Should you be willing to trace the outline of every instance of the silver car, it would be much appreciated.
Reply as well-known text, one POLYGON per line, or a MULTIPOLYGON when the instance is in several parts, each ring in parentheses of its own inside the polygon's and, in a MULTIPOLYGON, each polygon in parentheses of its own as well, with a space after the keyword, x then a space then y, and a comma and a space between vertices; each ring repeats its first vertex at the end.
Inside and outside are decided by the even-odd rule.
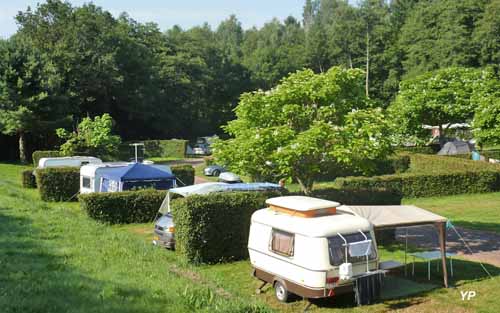
POLYGON ((214 165, 207 166, 204 170, 204 175, 207 176, 212 176, 217 177, 222 173, 227 171, 223 166, 217 165, 214 164, 214 165))
POLYGON ((175 249, 175 241, 174 232, 175 232, 174 228, 173 217, 171 213, 167 213, 159 218, 156 222, 155 225, 153 243, 155 245, 164 247, 170 249, 175 249))

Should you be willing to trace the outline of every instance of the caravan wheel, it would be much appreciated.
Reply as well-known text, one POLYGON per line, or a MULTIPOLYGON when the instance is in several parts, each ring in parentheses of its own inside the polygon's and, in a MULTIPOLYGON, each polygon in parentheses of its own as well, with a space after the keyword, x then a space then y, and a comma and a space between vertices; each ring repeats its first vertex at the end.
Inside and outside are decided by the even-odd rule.
POLYGON ((289 293, 285 286, 282 282, 278 281, 276 281, 274 285, 275 291, 275 295, 277 299, 281 302, 287 302, 289 298, 289 293))

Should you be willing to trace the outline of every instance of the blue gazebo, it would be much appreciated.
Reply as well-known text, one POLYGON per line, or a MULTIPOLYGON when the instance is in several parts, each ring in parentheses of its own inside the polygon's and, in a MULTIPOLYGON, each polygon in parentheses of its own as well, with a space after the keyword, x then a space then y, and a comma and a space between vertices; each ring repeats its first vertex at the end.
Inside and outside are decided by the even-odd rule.
POLYGON ((151 188, 159 190, 167 190, 176 186, 176 178, 172 173, 153 166, 139 163, 135 163, 122 167, 108 168, 102 172, 99 192, 113 192, 140 189, 151 188))

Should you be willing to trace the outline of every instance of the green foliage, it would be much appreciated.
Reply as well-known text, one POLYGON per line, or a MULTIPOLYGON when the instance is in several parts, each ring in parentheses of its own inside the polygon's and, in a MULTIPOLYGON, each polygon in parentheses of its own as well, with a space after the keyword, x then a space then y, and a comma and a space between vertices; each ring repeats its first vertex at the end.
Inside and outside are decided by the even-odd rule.
POLYGON ((166 191, 150 190, 140 190, 138 191, 112 192, 104 193, 97 193, 81 194, 78 198, 81 208, 92 218, 99 221, 112 224, 139 223, 151 222, 155 217, 162 202, 166 195, 166 191))
POLYGON ((429 131, 421 125, 441 126, 445 124, 461 123, 469 121, 473 118, 475 110, 477 106, 474 100, 474 93, 481 88, 486 72, 481 70, 455 67, 435 71, 421 75, 415 78, 406 80, 401 83, 400 90, 395 101, 389 109, 398 126, 398 130, 402 141, 406 141, 414 139, 423 144, 430 139, 429 131))
POLYGON ((490 69, 484 75, 481 85, 477 89, 474 94, 473 100, 476 104, 476 109, 473 121, 473 135, 480 145, 489 144, 500 144, 500 76, 490 69))
POLYGON ((28 169, 21 172, 21 177, 22 187, 25 188, 35 188, 37 187, 36 182, 36 178, 33 174, 33 169, 28 169))
MULTIPOLYGON (((405 57, 402 61, 407 77, 411 77, 441 68, 446 68, 452 66, 477 66, 477 46, 473 39, 473 34, 477 21, 485 10, 485 1, 463 0, 442 0, 438 1, 419 1, 412 9, 402 28, 398 45, 405 57)), ((488 46, 485 41, 481 46, 488 46)))
POLYGON ((76 201, 77 197, 76 196, 79 191, 80 183, 80 169, 76 167, 53 167, 51 168, 35 169, 36 182, 40 194, 40 198, 44 201, 76 201))
POLYGON ((469 193, 493 192, 500 190, 500 171, 473 171, 469 172, 465 172, 430 174, 408 174, 368 177, 338 178, 339 188, 370 190, 375 189, 385 189, 409 198, 419 197, 440 196, 469 193))
POLYGON ((172 139, 170 140, 148 140, 144 141, 145 157, 166 157, 185 158, 186 150, 188 142, 187 140, 172 139))
POLYGON ((192 185, 194 184, 195 176, 195 169, 190 165, 174 165, 172 166, 171 167, 172 172, 176 177, 178 186, 183 186, 192 185))
POLYGON ((337 164, 331 164, 323 169, 316 178, 319 181, 333 181, 336 177, 357 176, 370 176, 391 174, 404 172, 408 170, 410 165, 410 157, 407 155, 397 154, 385 159, 365 160, 365 167, 367 170, 345 166, 337 164))
POLYGON ((247 247, 251 216, 254 211, 264 207, 266 198, 280 195, 274 192, 234 192, 230 193, 214 193, 206 195, 195 195, 172 201, 172 210, 176 225, 176 248, 190 263, 216 263, 243 259, 248 256, 247 247))
POLYGON ((388 175, 369 177, 354 177, 340 178, 336 180, 337 187, 341 189, 368 190, 378 190, 382 189, 398 194, 403 197, 419 197, 436 196, 469 193, 491 192, 500 190, 500 166, 481 162, 449 157, 425 155, 410 155, 411 159, 411 163, 409 171, 402 174, 388 175))
POLYGON ((381 110, 370 108, 370 103, 364 94, 362 82, 363 73, 359 70, 350 70, 334 67, 323 74, 315 74, 310 70, 299 71, 284 79, 279 86, 267 92, 261 91, 243 94, 236 110, 237 119, 228 123, 223 129, 234 138, 214 143, 213 152, 218 163, 228 165, 234 171, 248 175, 256 179, 264 177, 291 177, 297 180, 304 192, 309 193, 316 177, 326 165, 333 163, 348 165, 369 171, 367 160, 375 160, 390 153, 391 149, 389 136, 390 132, 389 121, 381 110))
POLYGON ((46 151, 34 151, 32 154, 32 156, 33 164, 35 168, 38 167, 39 163, 39 161, 41 158, 60 157, 61 155, 60 151, 54 150, 50 150, 46 151))
POLYGON ((101 116, 97 116, 93 119, 88 117, 83 119, 79 124, 77 130, 71 133, 61 128, 57 130, 57 135, 61 138, 67 141, 61 145, 61 154, 68 156, 79 154, 87 154, 95 156, 99 156, 105 158, 117 153, 121 141, 120 137, 116 135, 112 135, 113 119, 109 114, 106 113, 101 116))

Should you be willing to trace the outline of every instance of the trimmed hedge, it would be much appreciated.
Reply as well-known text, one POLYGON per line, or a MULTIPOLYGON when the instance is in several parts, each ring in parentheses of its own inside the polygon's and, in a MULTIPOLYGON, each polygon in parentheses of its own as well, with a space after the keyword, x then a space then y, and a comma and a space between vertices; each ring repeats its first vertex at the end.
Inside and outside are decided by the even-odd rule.
POLYGON ((172 172, 176 177, 178 181, 178 186, 192 185, 194 184, 195 176, 195 172, 194 168, 190 165, 172 165, 171 168, 172 172))
POLYGON ((166 191, 148 189, 146 190, 118 192, 98 193, 82 194, 78 197, 81 208, 92 218, 99 221, 112 224, 139 223, 150 222, 154 219, 166 195, 166 191))
POLYGON ((176 225, 176 248, 190 263, 216 263, 244 259, 248 257, 247 245, 251 218, 253 212, 264 207, 266 198, 282 195, 277 192, 232 192, 230 193, 215 193, 207 195, 195 195, 172 201, 172 210, 176 225))
POLYGON ((446 173, 422 174, 412 174, 390 175, 371 177, 356 177, 340 178, 335 181, 341 189, 370 190, 377 190, 384 189, 397 194, 403 197, 422 197, 439 196, 470 193, 492 192, 500 190, 500 171, 484 170, 479 171, 454 172, 446 173))
POLYGON ((187 144, 188 146, 188 140, 172 139, 170 140, 148 140, 144 141, 145 157, 167 157, 184 158, 186 154, 187 144))
POLYGON ((45 151, 35 151, 32 153, 32 157, 33 163, 35 168, 38 167, 39 160, 42 158, 51 157, 60 157, 61 155, 60 151, 54 150, 49 150, 45 151))
POLYGON ((36 178, 33 173, 33 169, 27 169, 29 170, 24 170, 20 173, 22 174, 21 177, 22 187, 27 188, 35 188, 37 187, 36 182, 36 178))
POLYGON ((332 187, 328 188, 319 188, 313 190, 313 197, 315 197, 337 202, 348 205, 397 205, 401 204, 402 196, 397 192, 392 190, 380 189, 340 189, 332 187))
POLYGON ((80 170, 78 167, 53 167, 51 168, 36 169, 35 173, 36 181, 42 201, 76 201, 76 197, 73 197, 79 192, 80 170))

